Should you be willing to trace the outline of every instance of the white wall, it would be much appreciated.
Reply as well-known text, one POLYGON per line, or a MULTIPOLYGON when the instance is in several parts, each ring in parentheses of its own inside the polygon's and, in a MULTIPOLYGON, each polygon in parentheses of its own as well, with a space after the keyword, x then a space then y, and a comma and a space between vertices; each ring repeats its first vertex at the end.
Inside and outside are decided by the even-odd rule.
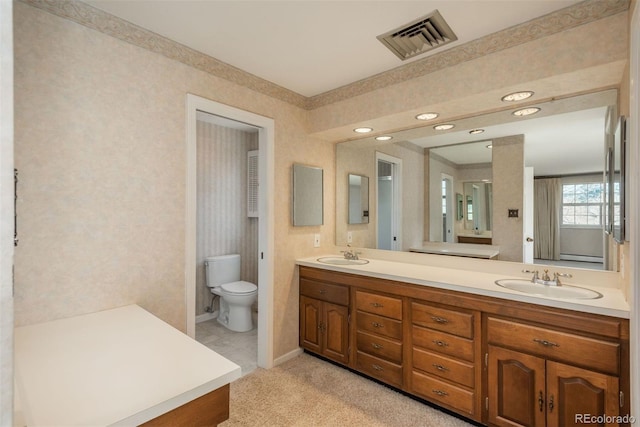
POLYGON ((12 272, 13 262, 13 212, 14 200, 13 165, 13 118, 13 26, 12 1, 0 1, 0 159, 0 340, 0 425, 9 426, 13 424, 13 315, 13 276, 12 272))

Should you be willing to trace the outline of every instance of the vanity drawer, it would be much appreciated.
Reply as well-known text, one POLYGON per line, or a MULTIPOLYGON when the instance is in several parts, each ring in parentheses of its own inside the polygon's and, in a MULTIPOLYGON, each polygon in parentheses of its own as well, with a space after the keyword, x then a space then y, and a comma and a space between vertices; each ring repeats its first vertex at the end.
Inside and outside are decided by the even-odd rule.
POLYGON ((436 352, 473 362, 474 360, 474 341, 453 335, 447 333, 413 325, 412 330, 413 345, 436 352))
POLYGON ((346 286, 336 285, 313 281, 302 278, 300 280, 300 294, 313 298, 341 305, 349 305, 349 288, 346 286))
POLYGON ((399 298, 381 295, 373 293, 357 290, 355 298, 356 300, 356 307, 358 310, 400 320, 402 319, 402 300, 399 298))
POLYGON ((384 382, 398 387, 402 387, 402 366, 395 364, 359 351, 358 350, 356 357, 356 369, 372 377, 384 382))
POLYGON ((412 386, 413 392, 430 400, 439 402, 446 406, 474 416, 474 392, 437 379, 431 376, 413 370, 412 375, 412 386))
POLYGON ((401 340, 402 338, 402 321, 391 319, 385 317, 358 311, 356 314, 356 324, 358 330, 365 331, 401 340))
POLYGON ((414 347, 413 350, 413 366, 418 369, 427 373, 461 384, 470 388, 474 388, 475 381, 474 378, 474 365, 467 363, 458 361, 414 347))
POLYGON ((566 362, 574 365, 597 370, 618 376, 620 369, 620 344, 543 328, 503 319, 489 317, 487 321, 487 335, 488 343, 523 351, 553 360, 566 362))
POLYGON ((473 313, 444 308, 416 302, 412 302, 412 318, 414 324, 441 331, 467 338, 473 338, 473 313))
POLYGON ((384 338, 378 335, 375 335, 360 331, 357 331, 357 349, 360 351, 394 362, 401 364, 402 362, 402 344, 396 341, 384 338))

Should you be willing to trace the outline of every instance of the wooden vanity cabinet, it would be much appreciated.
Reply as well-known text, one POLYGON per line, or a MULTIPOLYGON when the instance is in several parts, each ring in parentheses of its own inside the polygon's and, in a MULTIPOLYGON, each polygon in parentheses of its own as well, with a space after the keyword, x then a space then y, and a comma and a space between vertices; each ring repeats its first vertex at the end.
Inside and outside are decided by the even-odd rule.
POLYGON ((500 426, 562 426, 583 425, 579 414, 617 416, 624 405, 619 378, 621 371, 621 343, 599 337, 582 335, 553 329, 550 325, 544 327, 510 319, 497 318, 489 316, 487 320, 487 382, 488 424, 500 426))
POLYGON ((355 289, 356 354, 356 369, 374 378, 399 388, 403 386, 403 303, 402 299, 397 297, 359 289, 355 289))
POLYGON ((480 381, 478 359, 480 341, 479 337, 480 313, 448 306, 444 306, 422 301, 411 301, 412 333, 412 370, 410 392, 477 420, 481 419, 481 408, 479 404, 479 391, 476 386, 480 381))
POLYGON ((345 286, 323 283, 301 278, 300 283, 300 345, 304 348, 339 363, 347 365, 349 361, 349 288, 345 286))
POLYGON ((300 272, 300 345, 307 350, 347 366, 368 376, 485 425, 506 426, 577 426, 575 414, 615 416, 629 414, 629 321, 623 319, 435 288, 395 281, 302 266, 300 272))

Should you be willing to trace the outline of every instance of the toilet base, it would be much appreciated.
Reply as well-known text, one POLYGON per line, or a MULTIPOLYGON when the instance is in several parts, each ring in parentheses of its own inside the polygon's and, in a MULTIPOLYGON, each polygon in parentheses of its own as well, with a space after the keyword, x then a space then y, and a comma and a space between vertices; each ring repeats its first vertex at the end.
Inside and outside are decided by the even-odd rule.
POLYGON ((221 312, 218 316, 217 321, 228 329, 235 332, 247 332, 254 329, 250 306, 247 311, 240 307, 236 307, 231 312, 233 316, 229 317, 229 311, 221 312))

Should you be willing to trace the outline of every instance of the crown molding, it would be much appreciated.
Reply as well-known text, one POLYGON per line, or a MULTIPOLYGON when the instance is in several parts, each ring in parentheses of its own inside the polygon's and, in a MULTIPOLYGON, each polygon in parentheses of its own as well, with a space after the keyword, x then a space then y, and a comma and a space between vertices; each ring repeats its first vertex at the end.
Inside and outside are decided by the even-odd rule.
POLYGON ((449 67, 541 38, 629 10, 629 0, 587 0, 577 4, 529 21, 437 53, 422 59, 347 85, 319 94, 308 99, 307 109, 311 110, 392 85, 423 76, 445 68, 449 67))
POLYGON ((80 1, 64 0, 19 0, 24 3, 142 48, 146 49, 223 79, 307 110, 311 110, 432 73, 436 71, 519 45, 623 12, 629 9, 630 0, 588 0, 552 13, 460 45, 393 69, 311 97, 307 97, 235 67, 91 6, 80 1))

